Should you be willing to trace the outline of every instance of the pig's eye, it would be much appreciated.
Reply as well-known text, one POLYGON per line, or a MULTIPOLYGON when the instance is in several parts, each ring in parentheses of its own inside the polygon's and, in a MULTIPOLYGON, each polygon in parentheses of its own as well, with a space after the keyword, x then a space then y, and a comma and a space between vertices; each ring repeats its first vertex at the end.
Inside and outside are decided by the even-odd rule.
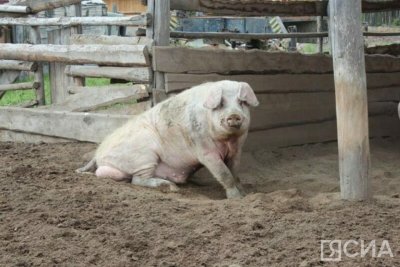
POLYGON ((247 105, 247 102, 246 101, 238 100, 240 106, 242 106, 242 107, 247 105))
POLYGON ((220 109, 224 107, 224 99, 221 99, 221 101, 218 107, 216 108, 220 109))

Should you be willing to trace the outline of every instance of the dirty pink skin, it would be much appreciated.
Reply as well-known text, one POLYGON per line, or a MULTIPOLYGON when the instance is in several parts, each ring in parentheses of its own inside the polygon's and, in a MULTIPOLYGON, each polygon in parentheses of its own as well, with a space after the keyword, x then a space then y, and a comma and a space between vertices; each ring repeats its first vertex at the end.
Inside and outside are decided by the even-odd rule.
POLYGON ((229 199, 244 196, 239 179, 234 175, 239 163, 242 146, 246 138, 250 122, 249 106, 258 106, 258 101, 252 89, 247 83, 230 81, 219 81, 194 87, 159 104, 128 122, 105 139, 99 147, 94 158, 97 168, 95 172, 98 177, 108 177, 118 180, 130 179, 133 184, 151 187, 166 185, 173 191, 178 189, 176 184, 184 183, 191 174, 203 166, 207 168, 225 189, 229 199))

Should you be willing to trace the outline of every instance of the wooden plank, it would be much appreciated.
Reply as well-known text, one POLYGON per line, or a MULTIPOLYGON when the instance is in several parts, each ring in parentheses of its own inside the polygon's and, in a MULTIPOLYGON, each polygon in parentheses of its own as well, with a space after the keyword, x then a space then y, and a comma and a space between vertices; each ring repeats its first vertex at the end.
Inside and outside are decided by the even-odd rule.
POLYGON ((78 45, 40 45, 18 44, 0 44, 0 59, 10 59, 28 61, 38 61, 61 62, 72 64, 95 64, 104 65, 127 66, 146 66, 147 64, 145 53, 146 46, 140 45, 135 46, 119 45, 86 45, 82 46, 78 45))
MULTIPOLYGON (((166 89, 167 93, 175 92, 190 88, 197 85, 207 82, 211 82, 225 80, 241 81, 249 83, 256 93, 284 93, 307 92, 316 92, 333 91, 334 87, 333 74, 300 74, 248 75, 229 75, 207 74, 184 74, 166 73, 166 89)), ((388 87, 400 86, 400 73, 396 72, 397 73, 368 73, 367 78, 367 84, 369 89, 388 87)))
MULTIPOLYGON (((263 0, 171 0, 171 9, 191 11, 199 11, 215 15, 233 15, 256 16, 326 16, 327 12, 328 0, 307 0, 285 1, 263 0)), ((362 8, 363 12, 373 12, 397 9, 400 9, 400 3, 396 0, 379 1, 371 0, 362 0, 362 8)))
POLYGON ((0 92, 18 90, 24 90, 37 89, 40 85, 40 83, 36 82, 27 82, 23 83, 5 84, 0 84, 0 92))
POLYGON ((132 116, 122 115, 114 115, 79 112, 52 111, 40 109, 31 109, 8 107, 0 107, 0 129, 12 130, 27 133, 32 133, 81 141, 96 142, 101 142, 105 136, 109 134, 133 117, 132 116))
POLYGON ((73 140, 70 140, 61 138, 53 137, 42 135, 28 133, 24 133, 15 131, 4 130, 0 130, 0 142, 12 142, 33 143, 58 143, 73 142, 73 140))
POLYGON ((36 71, 38 67, 38 64, 35 62, 31 62, 12 60, 0 60, 0 70, 3 69, 12 70, 31 71, 36 71))
MULTIPOLYGON (((129 83, 127 84, 111 84, 99 86, 72 86, 68 87, 68 93, 71 94, 77 94, 83 91, 90 90, 96 91, 97 90, 102 90, 106 89, 113 90, 120 90, 129 89, 133 90, 133 88, 135 88, 139 85, 134 85, 129 83)), ((140 85, 143 86, 145 85, 140 85)))
POLYGON ((133 104, 129 104, 129 103, 122 105, 112 105, 98 108, 94 110, 93 110, 89 112, 100 113, 112 114, 129 115, 138 115, 150 109, 152 104, 151 101, 144 101, 133 104))
POLYGON ((173 38, 196 39, 239 39, 244 40, 259 39, 264 40, 273 39, 296 38, 309 38, 324 37, 328 37, 328 32, 297 33, 265 33, 261 34, 243 33, 219 32, 190 32, 174 31, 170 33, 170 37, 173 38))
MULTIPOLYGON (((153 27, 154 35, 154 39, 155 45, 168 47, 170 42, 170 1, 155 1, 154 6, 154 23, 153 27)), ((158 92, 165 89, 165 74, 159 71, 155 71, 154 76, 154 87, 158 92)), ((153 104, 158 104, 156 103, 163 101, 160 97, 163 93, 160 94, 156 92, 153 95, 153 104)))
MULTIPOLYGON (((68 76, 64 73, 67 65, 62 62, 49 62, 50 88, 51 86, 51 103, 54 104, 63 102, 68 96, 67 88, 74 84, 74 78, 68 76)), ((65 44, 69 44, 69 38, 72 32, 76 32, 77 30, 76 28, 66 27, 67 28, 55 29, 48 32, 48 43, 58 45, 65 44)))
POLYGON ((364 53, 364 41, 361 29, 361 0, 348 1, 334 0, 330 0, 329 5, 330 36, 331 38, 335 86, 338 139, 339 153, 339 166, 341 195, 342 199, 351 200, 365 200, 371 198, 371 188, 369 174, 370 155, 369 146, 367 90, 366 81, 366 67, 364 53), (352 50, 347 48, 352 46, 352 50))
MULTIPOLYGON (((336 120, 328 121, 278 128, 261 131, 250 132, 244 147, 245 151, 253 151, 261 148, 274 147, 286 147, 290 146, 308 144, 325 142, 337 140, 337 135, 336 120)), ((398 116, 378 115, 379 116, 373 116, 369 118, 370 137, 385 137, 389 136, 396 137, 400 137, 400 125, 398 122, 398 116)))
POLYGON ((10 4, 20 6, 27 6, 31 9, 31 13, 36 13, 41 11, 55 9, 55 8, 67 6, 76 4, 80 4, 81 0, 9 0, 10 4))
MULTIPOLYGON (((319 54, 313 55, 304 55, 296 53, 288 53, 278 52, 274 53, 258 50, 243 51, 231 50, 198 49, 173 47, 159 47, 155 46, 153 49, 153 67, 155 71, 171 73, 181 73, 204 74, 212 73, 225 74, 239 74, 244 73, 248 74, 285 73, 302 74, 300 73, 316 74, 333 73, 332 57, 319 54)), ((382 72, 400 72, 400 58, 383 55, 368 55, 365 60, 367 72, 373 73, 382 72)))
POLYGON ((20 6, 4 5, 0 5, 0 13, 19 13, 26 14, 31 12, 31 9, 29 7, 25 6, 20 6))
POLYGON ((70 76, 85 77, 99 77, 121 79, 138 83, 148 83, 150 79, 150 69, 146 67, 140 67, 136 68, 130 67, 109 67, 105 66, 101 67, 97 66, 84 66, 74 65, 70 66, 67 66, 64 73, 70 76))
POLYGON ((84 90, 79 90, 79 92, 75 94, 70 96, 63 102, 59 104, 53 105, 47 108, 51 110, 70 111, 88 111, 96 109, 102 107, 118 103, 123 103, 148 97, 146 86, 142 85, 135 85, 133 86, 126 86, 126 88, 104 88, 101 90, 92 90, 88 89, 84 90))
POLYGON ((0 25, 17 26, 17 25, 28 26, 89 26, 146 26, 148 22, 147 15, 140 15, 117 17, 108 17, 104 16, 100 17, 68 17, 46 18, 29 17, 17 18, 0 18, 0 25))
MULTIPOLYGON (((257 95, 260 102, 260 106, 251 111, 251 121, 250 130, 254 131, 270 129, 325 121, 336 119, 335 100, 335 96, 334 92, 325 92, 323 93, 304 93, 282 94, 269 94, 257 95)), ((369 100, 368 108, 370 115, 394 114, 397 110, 397 104, 400 100, 400 94, 398 89, 387 88, 378 90, 369 90, 368 95, 369 100)))
MULTIPOLYGON (((34 74, 35 82, 39 84, 39 85, 36 89, 35 87, 36 98, 38 105, 45 105, 45 91, 43 65, 43 63, 39 62, 38 67, 34 74)), ((34 26, 36 27, 31 27, 31 33, 30 31, 31 37, 32 39, 35 44, 41 44, 41 39, 40 30, 38 26, 34 26)))
POLYGON ((151 48, 153 44, 153 40, 145 37, 131 37, 113 36, 101 35, 73 34, 70 38, 71 44, 80 45, 94 44, 109 45, 145 45, 151 48))

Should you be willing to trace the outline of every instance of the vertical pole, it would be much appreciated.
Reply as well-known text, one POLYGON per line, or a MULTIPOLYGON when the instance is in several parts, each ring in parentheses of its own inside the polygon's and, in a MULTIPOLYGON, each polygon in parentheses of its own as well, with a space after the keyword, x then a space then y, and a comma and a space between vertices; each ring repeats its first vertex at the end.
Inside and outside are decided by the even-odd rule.
POLYGON ((333 60, 336 100, 337 127, 338 135, 339 157, 340 185, 342 199, 351 200, 365 200, 371 197, 371 189, 369 175, 370 154, 369 149, 368 117, 366 79, 364 49, 361 21, 361 0, 329 0, 329 29, 332 48, 332 56, 333 60))
MULTIPOLYGON (((322 32, 323 30, 323 16, 318 16, 317 19, 317 32, 322 32)), ((324 39, 325 38, 322 37, 318 38, 318 51, 319 53, 323 53, 323 43, 324 39)))
MULTIPOLYGON (((45 97, 44 82, 43 67, 43 63, 39 62, 38 63, 38 67, 34 74, 35 80, 39 85, 39 86, 36 90, 36 98, 38 105, 45 105, 45 97)), ((35 44, 41 44, 41 37, 39 25, 34 27, 32 27, 31 32, 32 42, 35 44)))
MULTIPOLYGON (((153 21, 153 37, 155 46, 169 46, 170 34, 170 0, 154 0, 154 13, 152 21, 153 21)), ((164 73, 159 72, 155 72, 153 77, 154 81, 153 99, 153 103, 156 104, 167 98, 165 91, 165 77, 164 73)), ((152 1, 148 1, 149 6, 152 1)))

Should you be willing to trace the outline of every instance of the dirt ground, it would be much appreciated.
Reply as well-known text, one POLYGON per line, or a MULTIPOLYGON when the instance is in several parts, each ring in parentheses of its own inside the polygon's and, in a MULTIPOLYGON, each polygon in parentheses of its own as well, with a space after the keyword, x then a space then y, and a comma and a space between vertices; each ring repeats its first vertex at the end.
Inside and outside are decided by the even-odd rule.
MULTIPOLYGON (((240 176, 250 194, 239 200, 226 200, 222 189, 204 172, 197 174, 192 183, 182 186, 179 193, 166 193, 153 189, 145 189, 92 176, 75 174, 74 170, 84 163, 84 154, 96 148, 91 144, 30 144, 0 143, 0 266, 232 266, 400 266, 400 140, 387 138, 371 140, 372 164, 371 176, 376 197, 368 203, 352 203, 339 200, 338 189, 337 147, 335 143, 319 144, 245 153, 240 176), (394 258, 386 254, 379 258, 372 257, 370 252, 365 258, 358 257, 352 258, 344 257, 341 263, 322 262, 320 258, 320 239, 361 240, 376 240, 378 252, 383 239, 388 240, 394 258)), ((360 251, 359 247, 352 246, 353 251, 360 251)))

